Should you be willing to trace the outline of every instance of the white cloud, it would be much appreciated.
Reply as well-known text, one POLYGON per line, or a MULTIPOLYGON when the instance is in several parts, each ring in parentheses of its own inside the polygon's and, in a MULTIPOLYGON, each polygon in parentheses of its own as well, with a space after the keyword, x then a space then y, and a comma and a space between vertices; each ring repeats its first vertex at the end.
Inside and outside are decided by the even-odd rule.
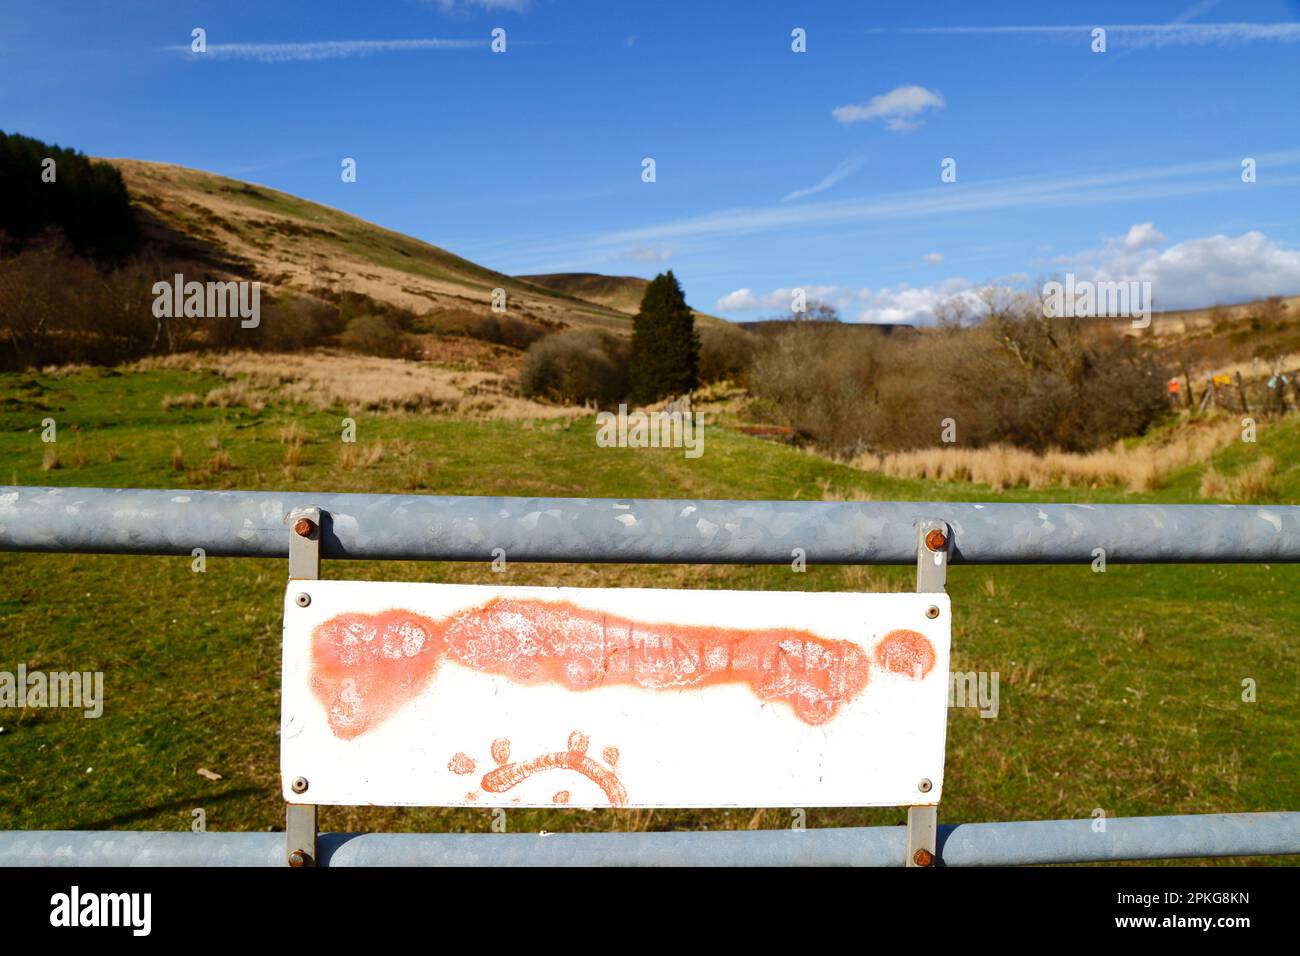
POLYGON ((1165 240, 1164 235, 1157 230, 1151 222, 1134 224, 1122 240, 1122 244, 1125 249, 1134 250, 1162 244, 1165 240))
POLYGON ((927 254, 923 257, 926 262, 934 264, 940 263, 944 261, 944 255, 939 252, 932 252, 927 254))
POLYGON ((643 245, 628 249, 624 258, 640 262, 665 262, 671 257, 671 250, 666 245, 643 245))
POLYGON ((845 124, 878 119, 888 119, 887 128, 896 132, 910 131, 920 126, 920 121, 906 119, 916 115, 929 108, 941 108, 946 104, 940 92, 913 85, 898 87, 886 93, 875 96, 867 103, 835 107, 831 112, 837 121, 845 124))
POLYGON ((1204 307, 1220 302, 1237 302, 1273 295, 1300 294, 1300 251, 1286 249, 1260 231, 1250 231, 1234 237, 1221 234, 1184 241, 1160 250, 1163 237, 1156 243, 1131 246, 1127 241, 1133 229, 1123 240, 1111 240, 1102 251, 1080 253, 1072 270, 1078 278, 1096 281, 1150 281, 1154 308, 1161 310, 1204 307))
POLYGON ((895 31, 883 30, 876 32, 894 32, 948 34, 1011 34, 1076 36, 1086 41, 1095 27, 1104 27, 1108 36, 1120 37, 1122 47, 1133 48, 1178 46, 1232 46, 1257 41, 1300 42, 1300 22, 1253 23, 1248 22, 1146 24, 1026 25, 990 27, 946 27, 914 28, 895 31))
POLYGON ((813 186, 807 188, 794 190, 782 198, 782 202, 786 202, 821 192, 833 186, 860 168, 864 162, 861 157, 849 159, 839 164, 834 170, 813 186))
POLYGON ((400 40, 350 40, 284 43, 241 43, 207 44, 205 53, 193 53, 189 45, 166 47, 165 50, 190 54, 196 59, 207 57, 226 59, 237 59, 271 62, 312 61, 418 50, 462 49, 485 46, 488 40, 462 40, 427 38, 400 40))
POLYGON ((911 132, 919 128, 924 124, 920 121, 910 120, 895 117, 887 121, 886 128, 892 132, 911 132))
MULTIPOLYGON (((738 289, 717 300, 715 308, 725 311, 786 311, 791 310, 797 287, 782 287, 760 295, 747 288, 738 289)), ((806 302, 824 302, 838 306, 845 298, 846 290, 836 286, 806 286, 799 287, 806 302)))
POLYGON ((715 309, 722 311, 745 311, 758 308, 758 301, 750 287, 745 287, 736 290, 718 299, 715 303, 715 309))
POLYGON ((436 0, 438 6, 449 12, 456 8, 473 7, 478 7, 488 10, 506 10, 518 12, 524 11, 530 4, 531 0, 436 0))
MULTIPOLYGON (((1224 175, 1224 169, 1236 169, 1241 158, 1230 156, 1178 164, 1118 169, 1111 172, 1035 177, 1014 177, 968 185, 960 191, 926 188, 851 199, 789 203, 726 209, 609 232, 563 237, 531 238, 505 254, 517 256, 514 272, 536 272, 574 260, 617 254, 631 246, 670 241, 677 248, 708 239, 729 241, 741 235, 804 231, 837 223, 871 223, 942 218, 1007 209, 1068 209, 1074 207, 1152 201, 1220 193, 1241 188, 1238 177, 1224 175)), ((1289 149, 1254 157, 1277 171, 1251 189, 1284 188, 1300 185, 1300 149, 1289 149)))
MULTIPOLYGON (((1150 222, 1137 224, 1124 235, 1107 239, 1101 248, 1061 258, 1062 272, 1073 272, 1077 279, 1093 281, 1150 281, 1154 309, 1165 310, 1206 307, 1219 302, 1238 302, 1274 295, 1300 295, 1300 251, 1287 249, 1259 231, 1251 231, 1235 237, 1217 235, 1189 240, 1160 249, 1164 239, 1150 222)), ((952 278, 932 285, 916 287, 907 284, 876 289, 835 286, 804 286, 807 301, 823 301, 836 307, 847 321, 929 325, 944 307, 959 306, 976 315, 982 311, 981 288, 964 278, 952 278)), ((789 311, 794 288, 783 287, 759 294, 746 286, 716 300, 715 309, 721 313, 789 311)), ((1030 276, 1019 273, 994 279, 987 285, 1008 295, 1024 290, 1030 276)), ((942 262, 940 253, 927 254, 926 261, 942 262)))
MULTIPOLYGON (((835 286, 809 286, 803 288, 807 302, 821 301, 834 306, 847 321, 894 324, 927 324, 933 322, 937 313, 944 305, 960 302, 972 311, 977 311, 980 304, 978 289, 965 279, 953 278, 934 286, 918 288, 903 284, 895 288, 870 289, 835 286)), ((715 310, 722 312, 760 312, 781 313, 791 310, 794 288, 780 288, 758 295, 750 288, 741 288, 715 301, 715 310)))

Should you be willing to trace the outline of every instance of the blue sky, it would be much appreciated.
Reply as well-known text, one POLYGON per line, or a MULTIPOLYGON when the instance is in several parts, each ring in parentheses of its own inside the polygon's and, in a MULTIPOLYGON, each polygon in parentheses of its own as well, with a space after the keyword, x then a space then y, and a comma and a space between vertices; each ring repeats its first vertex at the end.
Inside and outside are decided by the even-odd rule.
POLYGON ((225 173, 323 202, 507 272, 586 271, 647 276, 672 267, 696 307, 744 320, 787 308, 793 287, 836 304, 849 319, 924 321, 938 300, 986 284, 1029 285, 1071 270, 1082 277, 1152 279, 1157 309, 1300 291, 1300 4, 1283 0, 1254 2, 913 4, 530 0, 398 0, 375 2, 6 2, 0 24, 0 127, 104 155, 163 161, 225 173), (188 52, 194 27, 206 29, 207 54, 188 52), (341 158, 357 159, 357 183, 340 181, 341 158), (1106 53, 1091 51, 1093 26, 1106 27, 1106 53), (956 159, 956 183, 939 181, 943 159, 956 159), (506 30, 506 52, 488 49, 492 29, 506 30), (807 53, 791 51, 795 27, 805 29, 807 53), (1241 162, 1256 160, 1256 182, 1242 183, 1241 162), (656 182, 641 181, 645 157, 654 158, 656 182))

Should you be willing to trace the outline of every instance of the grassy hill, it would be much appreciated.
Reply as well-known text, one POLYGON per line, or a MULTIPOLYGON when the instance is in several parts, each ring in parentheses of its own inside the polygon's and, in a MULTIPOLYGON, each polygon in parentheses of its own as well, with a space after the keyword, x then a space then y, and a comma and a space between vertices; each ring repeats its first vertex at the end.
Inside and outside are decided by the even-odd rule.
POLYGON ((591 273, 556 273, 517 276, 520 280, 576 298, 599 304, 630 315, 636 315, 649 280, 632 276, 613 276, 591 273))
MULTIPOLYGON (((1113 566, 1097 575, 1087 567, 958 567, 948 575, 954 610, 954 669, 999 673, 1001 710, 994 720, 967 709, 951 709, 943 821, 1090 818, 1097 807, 1109 816, 1293 809, 1300 766, 1300 652, 1291 638, 1300 624, 1300 566, 1113 566), (1258 702, 1242 702, 1241 681, 1257 681, 1258 702)), ((189 403, 168 400, 226 384, 216 370, 159 367, 146 370, 70 370, 60 374, 0 375, 0 480, 18 484, 585 496, 1198 502, 1204 468, 1235 469, 1246 450, 1240 442, 1176 473, 1157 491, 1051 486, 1000 496, 980 484, 894 478, 853 468, 710 424, 703 457, 688 460, 676 449, 595 449, 593 419, 468 421, 394 409, 358 412, 358 444, 339 444, 341 406, 313 402, 291 392, 253 402, 189 403), (40 421, 48 415, 60 423, 57 447, 40 442, 40 421)), ((0 668, 103 670, 106 708, 98 721, 55 710, 0 711, 0 828, 189 828, 192 808, 204 807, 210 830, 261 830, 284 825, 278 783, 280 605, 286 573, 284 561, 209 558, 205 573, 192 572, 190 558, 0 554, 0 668)), ((509 565, 509 584, 825 590, 905 590, 915 574, 908 568, 813 567, 798 575, 786 567, 509 565)), ((592 811, 510 810, 510 831, 784 827, 791 821, 786 810, 592 811)), ((488 810, 322 809, 322 829, 488 830, 488 810)), ((502 583, 486 564, 326 562, 330 578, 502 583)), ((1278 460, 1281 501, 1300 498, 1300 425, 1284 419, 1261 426, 1258 450, 1278 460)), ((906 811, 808 809, 808 826, 902 823, 906 811)))
MULTIPOLYGON (((592 273, 555 273, 550 274, 520 275, 518 279, 577 299, 599 304, 629 316, 636 316, 649 280, 632 276, 610 276, 592 273)), ((732 325, 729 321, 703 312, 692 307, 698 325, 732 325)))
POLYGON ((286 288, 331 300, 347 290, 424 315, 489 315, 493 288, 506 288, 511 314, 551 326, 598 326, 622 330, 631 327, 622 312, 493 271, 433 245, 381 227, 334 209, 272 189, 205 172, 161 163, 116 159, 107 160, 120 170, 149 236, 183 253, 243 276, 261 279, 271 293, 286 288))

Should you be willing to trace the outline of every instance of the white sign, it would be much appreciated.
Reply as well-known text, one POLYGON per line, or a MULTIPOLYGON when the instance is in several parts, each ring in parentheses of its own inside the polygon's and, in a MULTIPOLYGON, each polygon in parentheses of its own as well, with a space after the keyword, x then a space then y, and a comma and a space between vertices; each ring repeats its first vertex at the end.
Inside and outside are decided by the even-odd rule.
POLYGON ((321 805, 718 807, 906 806, 938 803, 942 792, 950 637, 948 595, 504 587, 345 581, 290 581, 285 602, 281 768, 285 800, 321 805), (297 777, 308 783, 301 794, 291 788, 297 777))

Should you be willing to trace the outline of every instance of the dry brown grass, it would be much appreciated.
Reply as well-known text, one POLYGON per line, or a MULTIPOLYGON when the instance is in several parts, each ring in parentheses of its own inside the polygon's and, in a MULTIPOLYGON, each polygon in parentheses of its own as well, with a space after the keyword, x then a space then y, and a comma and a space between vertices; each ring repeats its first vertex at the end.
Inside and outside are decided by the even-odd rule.
POLYGON ((871 501, 876 500, 874 495, 863 489, 855 488, 847 490, 833 486, 829 479, 822 478, 817 480, 817 485, 820 491, 820 501, 850 502, 871 501))
POLYGON ((174 446, 171 455, 171 466, 174 471, 185 471, 186 467, 183 452, 178 444, 174 446))
POLYGON ((226 451, 222 448, 218 448, 209 459, 204 469, 210 474, 216 474, 234 469, 233 462, 226 451))
POLYGON ((1154 491, 1162 486, 1168 473, 1208 460, 1214 452, 1240 437, 1240 425, 1235 419, 1217 418, 1176 428, 1164 441, 1145 443, 1130 449, 1121 446, 1086 454, 1052 451, 1042 454, 1007 446, 980 448, 939 447, 879 456, 866 454, 853 462, 856 467, 902 478, 987 484, 996 493, 1011 487, 1038 489, 1054 486, 1122 487, 1130 491, 1154 491))
MULTIPOLYGON (((227 407, 241 405, 257 412, 272 400, 326 409, 341 406, 351 411, 410 411, 444 413, 452 417, 482 419, 571 419, 587 413, 583 409, 542 404, 517 396, 513 382, 505 376, 491 372, 445 368, 434 364, 318 350, 310 353, 257 353, 249 352, 182 354, 142 360, 132 368, 212 369, 232 381, 210 391, 202 402, 209 406, 227 407)), ((177 406, 185 396, 168 396, 177 406)))
POLYGON ((161 404, 164 411, 174 408, 194 408, 203 405, 203 398, 196 393, 190 392, 176 395, 167 395, 162 399, 161 404))
POLYGON ((61 467, 61 459, 57 447, 52 443, 46 445, 41 465, 41 471, 50 471, 55 470, 61 467))
POLYGON ((296 444, 300 445, 304 443, 308 437, 306 431, 299 422, 294 422, 279 429, 279 439, 282 444, 287 444, 291 445, 296 444))
POLYGON ((572 324, 629 328, 630 318, 607 307, 558 297, 504 276, 491 276, 438 248, 362 221, 339 211, 204 172, 171 165, 130 160, 110 160, 122 172, 132 196, 172 228, 202 246, 216 247, 227 257, 246 262, 250 273, 263 276, 262 299, 290 290, 299 295, 314 295, 323 287, 356 292, 417 313, 459 310, 489 316, 492 288, 499 283, 507 288, 510 313, 551 325, 572 324))
POLYGON ((1226 476, 1212 467, 1206 470, 1200 486, 1200 497, 1241 503, 1274 502, 1280 499, 1281 492, 1280 479, 1274 458, 1264 456, 1239 470, 1236 474, 1226 476))

